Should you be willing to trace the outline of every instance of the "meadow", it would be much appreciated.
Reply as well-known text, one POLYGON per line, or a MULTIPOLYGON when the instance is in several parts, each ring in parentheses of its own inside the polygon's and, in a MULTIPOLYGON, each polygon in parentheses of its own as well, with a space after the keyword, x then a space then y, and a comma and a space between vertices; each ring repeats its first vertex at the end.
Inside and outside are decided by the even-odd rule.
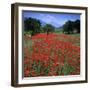
POLYGON ((48 34, 48 35, 45 33, 41 33, 31 36, 29 34, 25 34, 24 37, 24 77, 29 77, 46 76, 55 76, 72 75, 79 75, 80 73, 80 34, 64 34, 60 31, 61 32, 56 31, 58 32, 48 34))

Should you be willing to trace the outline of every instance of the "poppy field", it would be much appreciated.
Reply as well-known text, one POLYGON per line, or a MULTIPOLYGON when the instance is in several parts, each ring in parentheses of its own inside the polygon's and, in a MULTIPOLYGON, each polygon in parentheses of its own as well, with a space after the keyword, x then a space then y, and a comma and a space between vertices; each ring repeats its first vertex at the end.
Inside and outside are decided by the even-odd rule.
POLYGON ((79 75, 80 73, 80 36, 76 36, 65 34, 61 34, 51 33, 47 35, 46 33, 41 33, 34 35, 31 37, 31 36, 27 34, 24 35, 24 77, 30 77, 47 76, 55 76, 72 75, 79 75))

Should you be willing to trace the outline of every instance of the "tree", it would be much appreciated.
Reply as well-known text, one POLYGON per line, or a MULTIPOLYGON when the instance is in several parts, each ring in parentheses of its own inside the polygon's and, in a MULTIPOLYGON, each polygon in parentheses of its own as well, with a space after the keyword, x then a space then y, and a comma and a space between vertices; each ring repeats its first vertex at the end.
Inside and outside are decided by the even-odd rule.
POLYGON ((40 29, 41 25, 40 21, 34 18, 25 18, 24 23, 24 28, 26 32, 32 31, 30 32, 32 32, 31 35, 34 35, 40 32, 40 29))
POLYGON ((46 24, 43 28, 45 30, 43 31, 47 33, 47 36, 50 32, 54 32, 55 28, 55 27, 50 24, 46 24))
POLYGON ((80 20, 75 20, 77 21, 67 21, 63 26, 63 33, 65 33, 69 34, 74 33, 75 28, 77 31, 77 33, 80 33, 80 20))
POLYGON ((78 29, 77 30, 77 33, 80 33, 80 20, 76 20, 74 23, 74 28, 78 29))
POLYGON ((73 22, 71 21, 67 21, 63 26, 63 32, 69 34, 71 34, 73 30, 73 22))

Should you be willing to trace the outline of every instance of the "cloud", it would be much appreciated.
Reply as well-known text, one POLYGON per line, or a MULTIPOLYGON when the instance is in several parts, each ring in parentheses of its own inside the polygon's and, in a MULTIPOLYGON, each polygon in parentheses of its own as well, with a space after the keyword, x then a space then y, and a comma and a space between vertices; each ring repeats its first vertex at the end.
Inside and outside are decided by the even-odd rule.
POLYGON ((46 23, 51 24, 55 26, 59 26, 60 25, 60 21, 56 18, 54 17, 56 16, 52 16, 47 14, 40 14, 40 17, 42 20, 43 21, 46 23))

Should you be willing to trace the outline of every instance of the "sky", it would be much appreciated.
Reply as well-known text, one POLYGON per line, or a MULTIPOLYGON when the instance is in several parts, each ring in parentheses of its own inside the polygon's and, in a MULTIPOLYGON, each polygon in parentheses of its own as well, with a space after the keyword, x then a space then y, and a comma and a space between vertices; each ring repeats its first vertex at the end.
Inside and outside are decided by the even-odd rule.
POLYGON ((80 20, 80 14, 76 14, 64 13, 57 13, 43 12, 39 12, 27 11, 23 11, 23 17, 25 18, 29 18, 29 17, 38 19, 39 20, 43 23, 50 24, 56 27, 61 27, 64 23, 65 25, 65 22, 69 20, 74 21, 78 19, 80 20))

